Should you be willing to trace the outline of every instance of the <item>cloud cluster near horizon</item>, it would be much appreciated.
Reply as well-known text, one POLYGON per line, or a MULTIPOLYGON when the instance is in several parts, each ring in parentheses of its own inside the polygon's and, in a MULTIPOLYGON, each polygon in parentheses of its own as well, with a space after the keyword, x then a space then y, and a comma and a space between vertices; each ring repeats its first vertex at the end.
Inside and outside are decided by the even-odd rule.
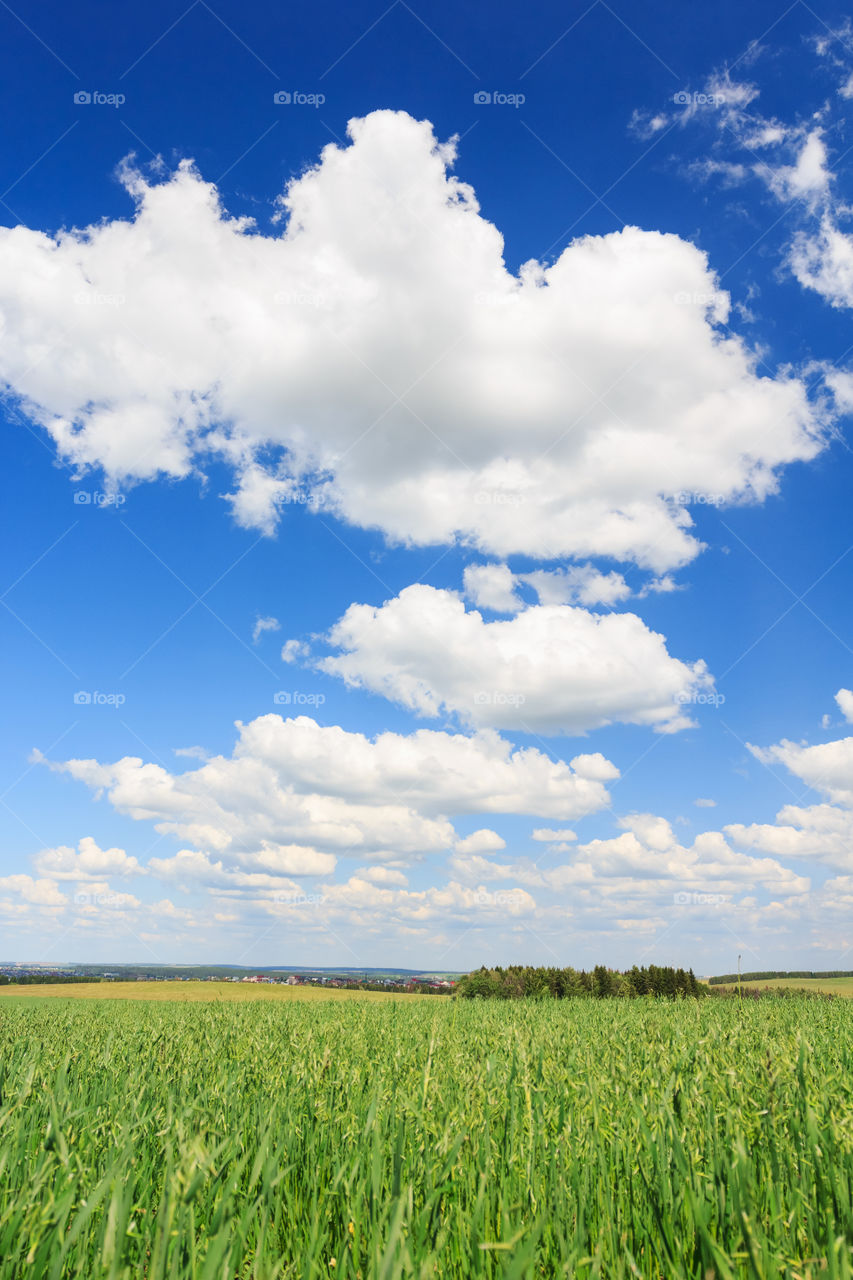
MULTIPOLYGON (((841 927, 853 901, 853 738, 844 738, 813 747, 785 742, 752 753, 764 763, 783 763, 793 776, 826 794, 827 801, 805 808, 785 806, 771 825, 731 824, 683 843, 665 818, 638 812, 619 819, 617 836, 582 841, 567 827, 533 827, 527 841, 508 841, 489 826, 460 837, 448 815, 582 817, 611 804, 606 785, 619 779, 617 770, 600 754, 578 756, 566 766, 531 748, 513 750, 492 731, 469 737, 426 730, 368 738, 301 717, 289 721, 270 714, 241 727, 232 758, 216 757, 179 775, 131 757, 111 764, 72 759, 49 766, 105 793, 116 811, 148 824, 183 847, 142 863, 119 848, 102 849, 89 837, 74 848, 43 849, 33 860, 34 874, 0 879, 0 916, 12 923, 34 915, 109 934, 131 923, 153 941, 177 927, 197 930, 212 919, 255 928, 261 922, 309 937, 345 927, 355 939, 381 927, 392 937, 452 938, 453 929, 523 921, 545 938, 570 926, 577 936, 654 935, 678 909, 690 912, 692 925, 712 931, 724 919, 759 936, 811 929, 816 946, 828 920, 841 927), (151 880, 191 903, 177 907, 169 896, 151 904, 107 881, 151 880), (427 888, 411 888, 408 878, 425 856, 444 855, 447 880, 427 888), (784 863, 793 857, 833 872, 820 887, 784 863), (339 858, 362 860, 343 880, 332 877, 339 858), (285 826, 291 844, 280 843, 285 826)), ((842 689, 836 697, 843 706, 853 695, 842 689)))

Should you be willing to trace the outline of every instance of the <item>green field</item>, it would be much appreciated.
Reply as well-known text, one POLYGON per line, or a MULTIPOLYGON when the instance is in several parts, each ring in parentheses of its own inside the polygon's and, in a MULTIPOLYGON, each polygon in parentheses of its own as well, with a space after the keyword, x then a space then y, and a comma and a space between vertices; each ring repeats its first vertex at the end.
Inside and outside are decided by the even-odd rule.
POLYGON ((364 992, 339 988, 304 985, 291 987, 284 984, 265 984, 193 981, 181 982, 109 982, 102 983, 9 985, 0 987, 0 998, 65 998, 89 1000, 137 1000, 167 1002, 195 1002, 298 1001, 349 1000, 354 999, 386 1001, 390 998, 408 999, 444 999, 407 993, 364 992))
MULTIPOLYGON (((853 977, 836 977, 834 978, 777 978, 758 980, 741 983, 743 990, 782 989, 801 990, 831 994, 847 997, 853 997, 853 977)), ((729 991, 737 989, 737 984, 714 985, 710 990, 729 991)))
POLYGON ((710 1280, 714 1277, 850 1277, 853 1236, 853 1006, 844 1001, 541 1001, 489 1002, 410 997, 186 1002, 30 998, 0 1001, 0 1280, 156 1280, 345 1277, 349 1280, 580 1277, 710 1280))

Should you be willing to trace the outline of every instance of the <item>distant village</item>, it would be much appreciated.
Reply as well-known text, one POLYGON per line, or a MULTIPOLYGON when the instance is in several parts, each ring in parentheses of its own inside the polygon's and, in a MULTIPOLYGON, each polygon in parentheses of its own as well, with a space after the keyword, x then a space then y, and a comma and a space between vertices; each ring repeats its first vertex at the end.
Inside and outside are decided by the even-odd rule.
POLYGON ((49 966, 33 964, 0 964, 0 984, 49 984, 87 982, 225 982, 230 983, 328 987, 349 989, 437 994, 451 994, 456 984, 453 978, 446 976, 405 973, 373 974, 362 972, 307 971, 303 973, 284 971, 211 973, 200 967, 187 972, 163 969, 149 971, 128 967, 109 969, 88 965, 49 966))
MULTIPOLYGON (((225 981, 245 983, 274 983, 292 986, 303 985, 311 985, 342 988, 353 987, 361 989, 406 990, 421 991, 424 987, 437 991, 453 991, 454 981, 445 978, 437 979, 392 977, 367 979, 360 979, 337 976, 291 974, 284 978, 278 975, 259 974, 251 976, 225 978, 225 981)), ((217 979, 206 978, 206 982, 217 979)))

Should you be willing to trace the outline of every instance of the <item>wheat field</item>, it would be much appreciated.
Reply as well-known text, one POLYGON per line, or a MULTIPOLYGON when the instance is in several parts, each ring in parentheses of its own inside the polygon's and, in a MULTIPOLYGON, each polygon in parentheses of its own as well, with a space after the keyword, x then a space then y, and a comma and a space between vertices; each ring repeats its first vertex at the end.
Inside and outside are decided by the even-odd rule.
POLYGON ((709 1278, 850 1277, 853 1236, 853 1007, 846 1001, 534 1001, 494 1002, 354 996, 221 1002, 98 1000, 89 992, 74 999, 6 998, 0 1009, 0 1280, 249 1280, 504 1277, 709 1278))

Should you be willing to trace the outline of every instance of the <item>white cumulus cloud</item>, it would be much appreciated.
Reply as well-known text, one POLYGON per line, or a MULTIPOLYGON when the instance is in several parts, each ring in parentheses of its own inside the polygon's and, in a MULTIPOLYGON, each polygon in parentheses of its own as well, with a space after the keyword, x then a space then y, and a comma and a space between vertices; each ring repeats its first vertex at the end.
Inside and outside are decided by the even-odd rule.
POLYGON ((41 877, 34 878, 26 874, 14 874, 0 878, 0 893, 7 892, 29 904, 40 907, 63 907, 68 900, 53 879, 41 877))
POLYGON ((142 870, 137 859, 119 848, 100 849, 94 839, 85 836, 79 843, 76 851, 68 846, 45 849, 34 855, 34 865, 40 875, 58 880, 72 880, 80 882, 116 876, 128 876, 140 874, 142 870))
POLYGON ((276 631, 280 629, 280 624, 277 618, 270 616, 265 617, 259 616, 255 622, 252 633, 253 643, 257 644, 263 634, 268 631, 276 631))
MULTIPOLYGON (((106 794, 114 808, 190 845, 169 858, 151 858, 146 869, 166 879, 241 889, 274 889, 282 878, 330 875, 339 856, 359 856, 394 865, 461 846, 471 850, 502 849, 503 839, 488 827, 460 840, 450 818, 456 815, 484 813, 530 814, 566 820, 595 812, 610 803, 606 783, 618 777, 618 770, 600 754, 581 755, 569 762, 554 761, 536 748, 515 748, 494 732, 484 731, 471 736, 424 730, 408 735, 384 733, 373 739, 303 717, 287 720, 271 713, 239 727, 239 736, 232 757, 217 756, 179 774, 132 756, 113 763, 74 759, 49 765, 106 794)), ((102 851, 82 841, 80 855, 67 848, 45 851, 37 865, 57 876, 80 879, 108 872, 126 874, 139 868, 119 850, 102 851)))
POLYGON ((486 622, 478 611, 468 611, 456 593, 419 584, 409 587, 379 607, 353 604, 330 631, 328 641, 340 652, 319 661, 322 670, 395 701, 426 717, 452 712, 468 725, 528 730, 543 733, 581 733, 617 721, 650 726, 668 733, 691 725, 687 705, 713 684, 702 660, 687 664, 669 656, 663 636, 649 630, 636 614, 596 614, 571 606, 532 606, 511 619, 486 622))
POLYGON ((853 806, 853 736, 834 741, 811 746, 785 740, 766 749, 747 744, 753 755, 764 764, 780 763, 808 786, 824 794, 833 802, 853 806))
MULTIPOLYGON (((763 763, 771 767, 781 764, 802 782, 826 798, 813 805, 787 804, 777 813, 773 823, 731 824, 724 829, 733 842, 741 847, 797 859, 811 859, 844 871, 853 871, 853 736, 813 746, 784 740, 768 748, 750 747, 751 752, 763 763)), ((845 715, 850 708, 851 692, 841 688, 835 698, 845 715)))
POLYGON ((506 844, 503 838, 495 832, 487 828, 483 828, 473 833, 469 836, 457 842, 456 851, 461 854, 494 852, 505 848, 506 844))
POLYGON ((686 507, 667 498, 682 491, 761 499, 776 488, 781 466, 816 454, 823 430, 800 379, 759 376, 756 354, 740 339, 714 326, 729 310, 705 254, 679 236, 635 228, 574 240, 551 266, 531 261, 516 276, 505 268, 502 235, 480 213, 473 190, 452 173, 457 144, 437 141, 431 125, 400 112, 378 111, 349 123, 349 145, 327 145, 316 165, 290 183, 280 202, 285 228, 269 235, 223 211, 217 190, 186 161, 167 180, 151 181, 128 165, 121 172, 133 214, 51 234, 22 227, 0 229, 0 378, 33 420, 49 432, 61 457, 79 469, 103 468, 109 487, 198 473, 211 456, 234 469, 233 510, 239 523, 271 532, 288 504, 299 501, 404 542, 427 544, 461 540, 501 558, 516 551, 540 558, 610 556, 662 571, 688 562, 699 550, 686 507))
POLYGON ((853 691, 849 690, 845 688, 841 688, 835 695, 835 700, 846 721, 853 723, 853 691))

